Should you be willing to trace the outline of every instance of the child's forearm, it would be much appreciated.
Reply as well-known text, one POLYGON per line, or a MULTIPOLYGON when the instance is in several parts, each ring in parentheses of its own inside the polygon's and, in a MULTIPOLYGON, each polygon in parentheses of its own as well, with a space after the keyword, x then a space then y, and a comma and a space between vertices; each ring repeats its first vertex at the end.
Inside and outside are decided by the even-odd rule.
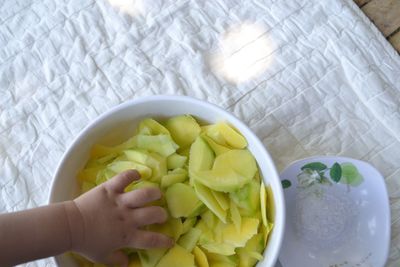
POLYGON ((72 201, 69 201, 24 211, 0 215, 0 249, 1 253, 0 260, 0 266, 11 266, 28 261, 60 254, 71 249, 72 241, 70 222, 73 218, 68 214, 73 214, 76 207, 72 201))

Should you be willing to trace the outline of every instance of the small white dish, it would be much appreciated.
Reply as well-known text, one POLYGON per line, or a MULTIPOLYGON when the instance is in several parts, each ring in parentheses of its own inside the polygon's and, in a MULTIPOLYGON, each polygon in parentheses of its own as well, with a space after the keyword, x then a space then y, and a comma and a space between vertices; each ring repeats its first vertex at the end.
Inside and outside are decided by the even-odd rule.
POLYGON ((281 173, 281 180, 284 187, 285 202, 287 210, 287 217, 284 238, 280 252, 279 259, 283 267, 296 267, 300 266, 319 267, 383 267, 388 257, 390 241, 390 211, 387 191, 383 177, 376 169, 366 162, 344 157, 322 156, 309 158, 294 162, 281 173))

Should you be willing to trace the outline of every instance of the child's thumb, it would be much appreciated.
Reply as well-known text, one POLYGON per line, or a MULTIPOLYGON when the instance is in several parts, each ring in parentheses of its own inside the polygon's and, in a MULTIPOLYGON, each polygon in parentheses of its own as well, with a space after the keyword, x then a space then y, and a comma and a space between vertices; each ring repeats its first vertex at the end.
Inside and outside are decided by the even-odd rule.
POLYGON ((114 266, 127 267, 128 267, 129 261, 128 257, 121 251, 115 251, 107 258, 107 262, 112 265, 114 266))

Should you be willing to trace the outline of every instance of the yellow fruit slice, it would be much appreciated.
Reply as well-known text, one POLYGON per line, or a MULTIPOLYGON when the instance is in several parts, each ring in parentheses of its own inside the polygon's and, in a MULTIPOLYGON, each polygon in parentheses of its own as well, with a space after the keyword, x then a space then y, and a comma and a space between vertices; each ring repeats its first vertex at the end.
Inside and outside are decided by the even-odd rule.
POLYGON ((215 126, 223 137, 228 145, 234 148, 238 148, 241 149, 246 147, 247 146, 247 142, 245 138, 239 133, 231 127, 226 123, 217 123, 215 126))
POLYGON ((146 151, 157 153, 165 157, 166 157, 172 154, 177 150, 179 146, 173 141, 170 135, 162 134, 158 135, 139 135, 135 136, 136 138, 136 145, 138 148, 148 150, 146 151))
POLYGON ((206 244, 201 244, 201 247, 210 252, 218 254, 227 256, 236 254, 235 253, 235 247, 229 244, 221 243, 204 243, 206 244))
POLYGON ((186 249, 188 252, 192 252, 192 251, 196 245, 199 239, 201 234, 201 230, 197 228, 191 228, 188 232, 181 236, 179 240, 178 239, 178 244, 182 247, 186 249))
POLYGON ((181 183, 176 183, 168 188, 165 194, 166 202, 167 200, 168 209, 170 212, 172 217, 177 218, 183 217, 187 217, 192 214, 194 210, 198 209, 202 204, 197 195, 191 186, 181 183))
POLYGON ((267 202, 266 189, 263 182, 261 183, 260 192, 260 201, 262 220, 264 227, 267 227, 268 223, 267 216, 266 204, 267 202))
POLYGON ((194 258, 195 258, 195 262, 198 267, 209 267, 208 261, 206 256, 204 252, 197 246, 195 246, 193 250, 194 258))
POLYGON ((166 175, 164 175, 161 179, 161 186, 162 188, 166 188, 172 185, 177 183, 181 183, 185 181, 186 180, 188 176, 186 170, 185 173, 170 173, 166 175))
POLYGON ((176 153, 172 154, 173 155, 168 156, 167 161, 167 165, 168 169, 170 169, 183 168, 185 164, 187 161, 187 157, 185 156, 180 155, 176 153))
POLYGON ((217 201, 220 207, 224 210, 228 210, 230 205, 228 195, 225 193, 212 190, 211 191, 214 197, 217 201))
POLYGON ((134 169, 138 171, 139 172, 142 179, 147 179, 151 177, 152 173, 152 172, 151 168, 150 168, 145 165, 138 163, 137 163, 130 161, 115 161, 106 166, 108 167, 106 168, 117 174, 127 170, 131 170, 134 169))
POLYGON ((167 120, 165 123, 165 127, 167 128, 171 135, 174 141, 182 148, 190 146, 195 140, 200 133, 201 130, 199 125, 193 117, 189 115, 184 115, 180 116, 177 116, 167 120))
POLYGON ((118 153, 124 150, 132 148, 136 146, 137 144, 137 140, 136 136, 133 136, 126 141, 118 145, 111 147, 103 145, 95 144, 92 148, 90 154, 91 158, 97 158, 109 155, 118 153))
POLYGON ((186 218, 182 224, 182 234, 184 234, 188 232, 196 223, 197 221, 197 217, 188 217, 190 218, 186 218))
POLYGON ((230 216, 233 223, 234 224, 237 231, 240 231, 242 222, 242 218, 240 214, 239 210, 234 202, 231 199, 230 204, 230 216))
POLYGON ((255 265, 257 261, 262 259, 263 258, 262 254, 264 247, 263 235, 261 234, 256 234, 246 243, 245 247, 237 249, 237 253, 239 260, 239 267, 251 267, 255 265))
POLYGON ((237 259, 236 255, 227 256, 213 253, 207 252, 205 253, 210 264, 211 265, 209 266, 214 265, 217 263, 221 264, 225 264, 225 266, 237 266, 238 262, 238 257, 237 259))
POLYGON ((230 193, 229 195, 232 201, 240 208, 240 212, 242 216, 253 216, 256 212, 260 210, 260 183, 254 179, 239 189, 230 193))
POLYGON ((203 171, 193 172, 193 177, 199 182, 216 191, 229 192, 237 190, 249 182, 254 177, 257 170, 257 166, 254 158, 248 150, 231 150, 216 157, 211 171, 203 171))
POLYGON ((212 168, 214 161, 214 154, 211 149, 201 137, 198 137, 192 145, 190 149, 190 154, 188 167, 191 185, 196 178, 195 175, 196 172, 204 170, 209 170, 212 168))
POLYGON ((145 267, 154 267, 167 252, 168 249, 162 248, 158 249, 152 249, 142 250, 138 252, 138 255, 142 266, 145 267))
POLYGON ((267 195, 266 200, 267 213, 267 217, 268 221, 273 222, 275 221, 275 210, 274 199, 272 189, 270 185, 266 186, 266 191, 267 195))
POLYGON ((161 259, 156 266, 157 267, 170 267, 174 266, 187 267, 195 267, 194 257, 192 253, 189 252, 185 249, 178 245, 176 245, 168 251, 161 259))
POLYGON ((157 135, 161 134, 170 135, 169 131, 162 125, 158 122, 155 120, 150 118, 146 118, 140 122, 138 128, 138 132, 139 134, 148 135, 157 135))
POLYGON ((238 232, 234 224, 229 224, 223 228, 222 233, 222 238, 225 243, 230 244, 235 247, 243 247, 249 239, 257 233, 259 222, 259 220, 254 218, 250 218, 244 217, 243 219, 242 217, 241 228, 238 232))
POLYGON ((195 191, 199 199, 217 216, 222 222, 226 223, 227 212, 221 208, 218 202, 213 195, 210 189, 200 183, 194 182, 194 185, 195 191))
POLYGON ((221 145, 216 142, 211 138, 207 135, 203 134, 202 137, 208 144, 217 156, 229 151, 231 148, 221 145))
POLYGON ((157 154, 153 153, 149 153, 145 151, 141 150, 136 150, 130 149, 132 150, 126 150, 125 149, 124 154, 129 161, 133 161, 134 162, 139 163, 148 167, 152 170, 151 180, 156 181, 158 181, 161 177, 167 173, 167 165, 165 157, 163 157, 157 154))

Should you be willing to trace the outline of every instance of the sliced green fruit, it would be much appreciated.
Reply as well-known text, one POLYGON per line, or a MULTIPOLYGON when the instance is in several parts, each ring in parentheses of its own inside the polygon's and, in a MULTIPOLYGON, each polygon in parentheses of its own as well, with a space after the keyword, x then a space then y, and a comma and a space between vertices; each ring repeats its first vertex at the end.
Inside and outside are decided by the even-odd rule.
POLYGON ((213 229, 217 221, 217 219, 215 215, 209 210, 206 211, 200 215, 201 217, 202 222, 204 222, 207 227, 211 229, 213 229))
POLYGON ((221 171, 227 168, 231 168, 232 170, 245 177, 252 179, 255 175, 257 171, 257 165, 255 160, 253 156, 248 149, 233 149, 215 158, 215 161, 212 169, 216 171, 221 171))
POLYGON ((145 188, 150 188, 154 187, 155 188, 159 188, 159 184, 157 183, 144 180, 140 180, 136 182, 134 182, 132 183, 125 188, 125 192, 127 192, 138 189, 145 188))
POLYGON ((133 161, 139 163, 148 167, 152 170, 151 180, 156 181, 158 181, 161 177, 167 173, 167 166, 165 157, 163 157, 157 154, 153 153, 149 153, 145 151, 141 150, 126 150, 125 149, 124 154, 129 161, 133 161))
POLYGON ((181 220, 179 219, 173 218, 169 218, 166 223, 160 224, 155 224, 147 226, 147 230, 159 233, 161 233, 170 237, 174 238, 176 242, 182 234, 183 230, 183 225, 181 220))
POLYGON ((156 266, 159 267, 170 267, 174 266, 189 267, 195 267, 194 258, 193 254, 189 252, 185 249, 178 245, 176 245, 168 251, 162 258, 158 263, 156 266))
POLYGON ((238 148, 241 149, 246 147, 247 146, 247 142, 245 138, 239 133, 231 127, 226 123, 217 123, 215 126, 223 137, 228 145, 234 148, 238 148))
POLYGON ((238 262, 238 258, 234 255, 230 256, 221 255, 213 253, 207 252, 206 254, 207 258, 210 263, 210 266, 216 263, 222 264, 226 264, 226 266, 237 266, 238 262))
POLYGON ((124 150, 132 148, 136 146, 137 144, 137 140, 136 136, 133 136, 126 141, 116 146, 111 147, 102 145, 96 144, 92 147, 90 154, 91 158, 97 158, 109 155, 118 153, 124 150))
POLYGON ((96 179, 96 185, 98 185, 110 179, 117 174, 117 173, 107 168, 98 172, 96 179))
POLYGON ((190 150, 191 146, 190 147, 182 148, 177 150, 178 154, 186 157, 189 158, 190 154, 190 150))
POLYGON ((117 174, 127 170, 131 170, 134 169, 138 171, 139 172, 142 179, 147 179, 151 177, 152 173, 152 172, 151 168, 150 168, 145 165, 138 163, 130 161, 115 161, 106 166, 108 167, 107 168, 117 174))
POLYGON ((262 227, 261 230, 261 234, 263 235, 264 247, 265 247, 267 243, 269 238, 269 234, 270 234, 273 228, 274 224, 270 222, 269 221, 267 227, 262 227))
POLYGON ((233 245, 235 247, 243 247, 249 239, 257 233, 259 222, 259 220, 254 218, 243 217, 242 219, 240 232, 239 230, 238 232, 234 224, 229 224, 224 227, 222 231, 222 239, 223 239, 225 243, 233 245))
POLYGON ((194 182, 194 185, 195 191, 199 199, 217 216, 222 222, 226 222, 227 212, 221 208, 218 202, 215 198, 210 189, 200 183, 194 182))
POLYGON ((87 168, 86 168, 80 171, 77 176, 79 181, 83 182, 84 181, 94 183, 96 182, 96 179, 99 172, 105 168, 105 166, 101 166, 103 165, 99 166, 87 168))
POLYGON ((205 253, 197 246, 195 246, 193 250, 194 258, 195 258, 195 262, 198 267, 209 267, 208 261, 205 253))
POLYGON ((215 243, 214 239, 214 235, 211 227, 210 229, 203 220, 199 220, 195 227, 196 228, 200 230, 201 230, 201 235, 200 235, 198 244, 202 245, 203 244, 215 243))
MULTIPOLYGON (((133 250, 123 249, 124 253, 129 256, 131 266, 157 267, 172 266, 228 267, 239 266, 252 266, 262 258, 262 251, 265 247, 272 229, 274 216, 273 195, 269 193, 270 187, 260 186, 261 180, 255 159, 246 148, 247 144, 245 138, 227 123, 219 123, 200 127, 193 117, 184 115, 172 118, 162 124, 151 118, 145 119, 139 123, 137 135, 116 146, 95 145, 92 150, 90 159, 85 168, 77 175, 82 190, 88 190, 96 185, 106 181, 118 173, 127 169, 137 169, 144 179, 132 183, 124 190, 129 191, 149 187, 161 187, 164 193, 162 198, 146 205, 159 205, 166 208, 170 216, 166 223, 145 226, 144 230, 157 232, 173 237, 177 245, 171 249, 133 250)), ((345 166, 345 174, 352 179, 356 176, 352 168, 345 166)))
POLYGON ((187 217, 192 214, 194 210, 198 209, 202 204, 202 203, 197 196, 195 192, 191 186, 181 183, 176 183, 169 187, 166 192, 165 195, 168 207, 172 217, 176 218, 183 217, 187 217))
POLYGON ((161 186, 162 188, 166 188, 174 184, 183 182, 187 179, 188 175, 186 171, 187 170, 181 169, 185 171, 181 173, 170 173, 166 175, 164 175, 161 179, 161 186))
POLYGON ((186 249, 187 251, 192 252, 198 241, 202 232, 201 231, 199 228, 191 228, 188 232, 181 236, 179 240, 178 239, 178 244, 182 247, 186 249))
POLYGON ((231 200, 230 203, 230 216, 231 220, 235 226, 236 230, 239 231, 241 230, 242 218, 240 214, 239 210, 235 203, 231 200))
POLYGON ((192 145, 190 149, 190 154, 188 167, 189 171, 189 174, 191 181, 196 179, 195 177, 195 173, 199 171, 208 170, 212 168, 214 161, 214 154, 211 149, 204 140, 200 137, 198 137, 192 145))
POLYGON ((83 181, 81 187, 81 194, 82 194, 90 190, 96 186, 96 184, 91 182, 83 181))
POLYGON ((275 220, 275 207, 273 194, 272 189, 270 185, 269 185, 265 187, 266 189, 266 209, 267 207, 266 215, 269 222, 274 222, 275 220))
POLYGON ((201 244, 201 247, 208 251, 209 252, 227 256, 236 254, 235 253, 235 247, 229 244, 221 243, 204 243, 206 244, 201 244))
POLYGON ((248 150, 230 150, 230 151, 220 155, 215 160, 214 165, 211 171, 204 171, 194 172, 194 176, 197 181, 216 191, 231 192, 240 188, 250 181, 254 176, 257 170, 257 166, 254 158, 248 150))
POLYGON ((142 267, 153 267, 157 265, 157 264, 160 260, 167 252, 168 249, 162 248, 158 249, 150 249, 138 251, 138 254, 142 267))
POLYGON ((177 150, 179 146, 173 141, 170 135, 162 134, 158 135, 137 135, 136 138, 137 147, 141 149, 144 149, 150 152, 158 153, 159 154, 165 157, 166 157, 172 154, 177 150))
POLYGON ((262 253, 264 246, 263 235, 261 234, 256 234, 246 243, 245 247, 237 249, 237 253, 239 260, 239 267, 251 267, 255 265, 257 261, 262 259, 263 258, 262 253))
POLYGON ((161 134, 170 135, 169 131, 162 125, 155 120, 150 118, 148 118, 143 120, 139 123, 138 130, 138 134, 149 135, 157 135, 161 134))
POLYGON ((240 212, 242 216, 252 216, 255 212, 259 210, 260 206, 260 183, 253 179, 248 183, 241 188, 230 193, 229 195, 232 201, 240 208, 240 212))
POLYGON ((217 201, 220 207, 224 210, 228 210, 229 208, 229 199, 227 194, 225 193, 212 190, 211 191, 214 197, 217 201))
POLYGON ((176 153, 174 153, 169 156, 168 155, 167 161, 167 165, 168 169, 173 169, 185 167, 184 166, 187 160, 187 157, 185 156, 180 155, 176 153))
POLYGON ((217 156, 229 151, 231 148, 221 145, 216 142, 211 138, 207 135, 204 134, 200 136, 208 143, 208 144, 214 152, 216 156, 217 156))
POLYGON ((216 124, 212 124, 214 125, 210 125, 203 128, 203 132, 209 137, 216 143, 223 146, 228 146, 228 145, 224 137, 221 133, 219 129, 216 124))
POLYGON ((177 116, 170 119, 165 122, 165 126, 169 131, 172 136, 173 140, 182 148, 190 146, 195 140, 200 133, 201 130, 199 125, 193 117, 189 115, 184 115, 180 116, 177 116))
POLYGON ((196 223, 197 221, 197 217, 190 217, 185 219, 182 225, 182 234, 184 234, 188 232, 196 223))
POLYGON ((265 186, 263 182, 262 183, 260 189, 260 201, 262 220, 264 227, 267 227, 268 222, 267 217, 267 207, 266 209, 267 201, 267 195, 265 186))

